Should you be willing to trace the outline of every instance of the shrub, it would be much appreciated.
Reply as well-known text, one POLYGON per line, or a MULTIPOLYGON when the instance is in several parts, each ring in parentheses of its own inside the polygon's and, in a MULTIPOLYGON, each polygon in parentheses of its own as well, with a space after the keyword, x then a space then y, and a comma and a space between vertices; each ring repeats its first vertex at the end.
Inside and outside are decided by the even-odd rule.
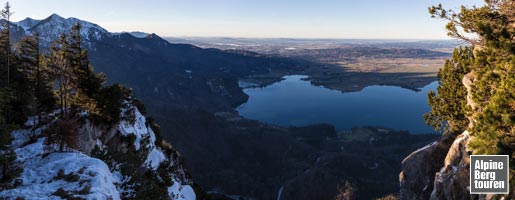
POLYGON ((7 151, 2 154, 0 154, 0 166, 2 174, 0 174, 0 186, 11 181, 14 178, 20 173, 22 169, 17 167, 13 165, 14 160, 15 162, 16 157, 15 153, 12 151, 7 151))
POLYGON ((56 180, 64 180, 68 182, 78 182, 80 180, 80 176, 77 174, 73 172, 71 172, 67 174, 64 173, 64 170, 60 169, 56 177, 53 178, 56 180))
POLYGON ((43 135, 47 137, 46 143, 52 145, 50 144, 54 144, 59 146, 59 151, 64 151, 67 147, 72 149, 77 148, 78 144, 78 129, 80 125, 77 119, 71 119, 61 119, 56 122, 43 132, 43 135))
POLYGON ((80 190, 76 192, 75 193, 75 194, 82 195, 86 195, 90 193, 91 187, 90 185, 87 185, 85 186, 80 190))
POLYGON ((146 108, 144 104, 144 103, 137 99, 133 99, 132 102, 132 103, 140 112, 141 113, 144 115, 147 114, 146 108))
POLYGON ((389 195, 376 199, 379 200, 397 200, 398 199, 397 196, 393 195, 394 194, 389 194, 389 195))
POLYGON ((59 188, 59 189, 55 191, 52 195, 53 196, 61 197, 62 199, 73 200, 82 200, 82 198, 80 198, 73 196, 72 192, 67 191, 62 188, 59 188))
POLYGON ((103 88, 97 98, 98 105, 100 108, 100 114, 104 119, 105 122, 109 125, 114 125, 120 121, 120 110, 122 106, 123 101, 127 99, 131 94, 131 90, 122 86, 117 84, 103 88))
POLYGON ((347 181, 344 184, 344 185, 338 187, 339 194, 337 195, 335 199, 338 200, 354 200, 358 199, 356 195, 357 193, 357 189, 354 185, 347 181))

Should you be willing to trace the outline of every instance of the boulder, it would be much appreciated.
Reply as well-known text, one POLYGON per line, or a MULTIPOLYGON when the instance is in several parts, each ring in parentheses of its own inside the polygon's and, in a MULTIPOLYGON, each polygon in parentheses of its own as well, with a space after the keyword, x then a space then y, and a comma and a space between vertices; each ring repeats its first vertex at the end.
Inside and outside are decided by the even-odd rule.
POLYGON ((400 180, 400 188, 399 199, 404 199, 408 200, 415 199, 429 199, 433 191, 435 175, 444 165, 444 161, 451 146, 456 136, 455 134, 444 134, 439 140, 420 149, 412 153, 402 161, 401 172, 399 176, 400 180))
POLYGON ((471 152, 467 150, 467 145, 470 140, 469 132, 467 131, 458 136, 451 146, 445 158, 445 164, 440 171, 436 173, 434 184, 434 188, 430 198, 431 200, 448 199, 465 200, 473 198, 469 191, 469 170, 470 162, 469 157, 471 152))

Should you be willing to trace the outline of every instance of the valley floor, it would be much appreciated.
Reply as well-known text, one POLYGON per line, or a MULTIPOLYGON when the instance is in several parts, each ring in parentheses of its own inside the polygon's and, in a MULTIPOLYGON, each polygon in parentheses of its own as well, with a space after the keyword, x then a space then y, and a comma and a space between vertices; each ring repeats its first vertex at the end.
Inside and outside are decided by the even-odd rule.
POLYGON ((242 118, 235 113, 212 113, 201 111, 165 108, 158 109, 175 115, 166 117, 156 116, 158 120, 162 120, 162 129, 171 130, 165 137, 182 153, 185 159, 185 166, 191 173, 193 178, 209 193, 225 196, 222 194, 261 199, 276 199, 281 188, 281 200, 296 199, 334 199, 340 186, 348 182, 357 188, 360 199, 372 199, 395 193, 399 190, 398 176, 401 160, 411 152, 435 140, 437 135, 412 135, 408 133, 372 127, 357 128, 349 132, 337 133, 330 125, 316 125, 305 127, 278 127, 242 118))
POLYGON ((376 85, 382 85, 397 86, 417 91, 428 84, 437 80, 437 73, 440 67, 435 66, 427 67, 411 67, 401 66, 397 67, 370 71, 366 68, 360 67, 344 67, 336 65, 319 65, 315 66, 311 66, 304 70, 300 71, 279 72, 266 74, 252 75, 242 79, 242 81, 256 84, 260 86, 265 86, 280 81, 284 75, 307 75, 312 84, 344 92, 353 92, 360 91, 366 87, 376 85))

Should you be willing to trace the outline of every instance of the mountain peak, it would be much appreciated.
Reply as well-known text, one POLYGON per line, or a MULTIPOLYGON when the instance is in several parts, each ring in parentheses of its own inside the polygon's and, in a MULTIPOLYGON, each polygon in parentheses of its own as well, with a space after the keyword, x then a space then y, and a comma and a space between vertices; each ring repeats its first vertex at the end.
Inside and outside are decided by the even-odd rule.
POLYGON ((87 43, 90 40, 94 39, 98 40, 109 33, 108 31, 96 24, 75 18, 65 18, 55 13, 42 20, 35 20, 28 18, 17 23, 22 27, 25 31, 30 32, 39 32, 43 43, 47 43, 49 44, 63 33, 69 33, 72 27, 78 23, 82 25, 81 34, 87 43))
POLYGON ((144 38, 150 35, 151 34, 139 31, 133 31, 131 32, 127 32, 130 34, 134 36, 135 37, 140 38, 144 38))
POLYGON ((59 15, 55 13, 54 13, 52 14, 48 17, 46 18, 49 19, 65 19, 59 15))
POLYGON ((144 38, 156 38, 160 39, 160 38, 157 34, 153 33, 149 34, 144 38))
POLYGON ((24 19, 20 21, 32 21, 35 19, 29 18, 31 17, 27 17, 24 19))
POLYGON ((149 40, 157 44, 163 45, 166 46, 170 43, 169 42, 165 40, 156 34, 155 33, 151 33, 153 34, 150 34, 145 37, 144 38, 149 40))
POLYGON ((66 19, 59 15, 55 13, 52 14, 46 18, 40 21, 40 23, 34 25, 34 26, 38 26, 39 24, 52 23, 56 24, 57 23, 62 23, 67 20, 66 19))
POLYGON ((26 31, 40 22, 42 20, 31 19, 33 18, 28 17, 22 20, 17 23, 16 24, 20 26, 26 31))

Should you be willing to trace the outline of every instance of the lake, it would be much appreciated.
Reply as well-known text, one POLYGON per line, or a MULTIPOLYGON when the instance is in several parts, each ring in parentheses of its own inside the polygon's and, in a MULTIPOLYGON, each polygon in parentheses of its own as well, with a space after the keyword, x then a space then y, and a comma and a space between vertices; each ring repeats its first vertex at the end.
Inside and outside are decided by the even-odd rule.
POLYGON ((420 92, 393 86, 369 86, 358 92, 343 92, 312 85, 309 81, 301 80, 307 76, 298 75, 284 76, 284 80, 265 87, 245 88, 244 92, 249 96, 249 100, 237 108, 238 113, 247 118, 284 126, 300 126, 321 123, 333 124, 337 130, 349 130, 354 127, 361 126, 376 126, 390 128, 397 130, 406 130, 412 133, 431 133, 435 131, 430 127, 425 125, 422 115, 430 110, 427 101, 427 93, 431 90, 436 90, 438 83, 434 82, 422 88, 420 92))

